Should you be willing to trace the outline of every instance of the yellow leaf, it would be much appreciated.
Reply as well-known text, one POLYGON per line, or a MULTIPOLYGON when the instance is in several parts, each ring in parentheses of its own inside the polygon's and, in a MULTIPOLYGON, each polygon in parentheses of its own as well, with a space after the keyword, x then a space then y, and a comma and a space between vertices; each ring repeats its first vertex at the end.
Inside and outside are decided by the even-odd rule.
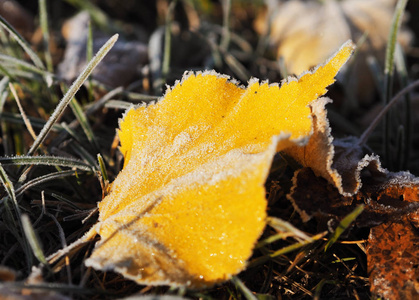
POLYGON ((125 158, 124 168, 113 183, 109 195, 99 203, 99 221, 84 238, 89 239, 97 232, 101 237, 86 265, 101 270, 114 270, 142 284, 153 284, 184 285, 196 288, 208 286, 225 281, 242 270, 265 226, 266 205, 264 185, 274 153, 295 144, 305 144, 312 131, 309 103, 325 93, 327 86, 333 83, 335 75, 349 57, 353 49, 352 43, 348 42, 324 65, 297 78, 290 78, 280 86, 251 80, 246 90, 214 71, 195 74, 189 71, 157 104, 129 109, 120 124, 121 150, 125 158))

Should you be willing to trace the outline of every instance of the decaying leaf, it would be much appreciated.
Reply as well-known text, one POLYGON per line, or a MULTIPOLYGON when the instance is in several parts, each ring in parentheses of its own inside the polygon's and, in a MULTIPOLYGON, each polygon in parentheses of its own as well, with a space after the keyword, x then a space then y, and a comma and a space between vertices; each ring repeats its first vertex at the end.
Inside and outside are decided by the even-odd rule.
POLYGON ((377 202, 381 202, 388 207, 388 203, 397 198, 405 208, 404 213, 398 219, 382 224, 371 229, 369 239, 369 245, 367 249, 368 267, 370 278, 371 289, 372 293, 379 295, 387 299, 417 299, 419 295, 419 198, 418 192, 419 184, 419 178, 413 178, 410 174, 401 173, 387 181, 382 191, 377 198, 377 202))
POLYGON ((294 184, 288 197, 305 222, 315 216, 323 227, 337 225, 339 221, 360 204, 365 204, 364 212, 356 219, 357 226, 362 226, 372 227, 368 243, 367 258, 372 293, 388 299, 416 299, 419 295, 419 280, 418 273, 419 257, 417 247, 419 239, 418 229, 419 223, 419 198, 418 193, 419 179, 407 172, 393 173, 381 168, 378 156, 374 155, 364 155, 362 150, 356 138, 333 141, 325 112, 324 106, 329 100, 323 99, 311 104, 314 132, 306 147, 292 147, 285 150, 305 167, 297 171, 293 180, 294 184))
POLYGON ((419 295, 419 252, 418 248, 419 238, 419 198, 418 193, 419 179, 406 172, 388 173, 383 176, 366 176, 363 185, 355 196, 342 196, 334 186, 321 177, 317 177, 309 167, 298 170, 294 178, 294 186, 289 196, 294 206, 305 222, 315 216, 319 223, 319 227, 334 227, 359 204, 365 204, 364 212, 354 221, 358 227, 372 227, 369 235, 367 251, 368 270, 372 293, 385 299, 416 299, 419 295))
POLYGON ((187 72, 181 81, 167 91, 163 99, 156 104, 129 109, 120 124, 121 150, 125 159, 124 167, 113 183, 109 194, 99 204, 99 222, 81 239, 75 245, 91 239, 98 233, 101 237, 86 264, 100 270, 113 270, 139 283, 155 285, 166 284, 175 286, 184 285, 196 288, 212 285, 226 280, 243 269, 256 241, 265 227, 266 207, 264 184, 274 154, 292 145, 306 143, 312 132, 312 122, 308 105, 326 92, 326 87, 334 82, 334 77, 353 51, 352 43, 348 42, 325 64, 297 78, 290 78, 280 87, 276 84, 260 83, 253 78, 246 89, 214 72, 195 73, 187 72))

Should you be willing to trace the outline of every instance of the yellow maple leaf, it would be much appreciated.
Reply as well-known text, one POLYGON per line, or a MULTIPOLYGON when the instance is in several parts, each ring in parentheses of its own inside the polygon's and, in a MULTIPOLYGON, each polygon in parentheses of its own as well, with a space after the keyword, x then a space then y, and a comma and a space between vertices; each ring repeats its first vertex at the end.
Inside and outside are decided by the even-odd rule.
POLYGON ((129 109, 120 124, 121 150, 125 158, 124 167, 113 183, 109 194, 99 204, 99 221, 80 241, 87 241, 98 233, 101 237, 86 264, 100 270, 113 270, 139 283, 156 285, 165 284, 176 286, 184 285, 196 288, 212 285, 224 281, 243 270, 257 240, 265 227, 266 203, 264 185, 274 154, 292 145, 305 143, 311 135, 312 125, 308 104, 326 92, 326 87, 334 82, 335 75, 352 53, 353 47, 352 42, 347 42, 327 63, 297 78, 290 78, 280 87, 276 84, 260 83, 253 78, 246 89, 238 86, 226 77, 213 71, 194 74, 189 72, 156 104, 129 109))

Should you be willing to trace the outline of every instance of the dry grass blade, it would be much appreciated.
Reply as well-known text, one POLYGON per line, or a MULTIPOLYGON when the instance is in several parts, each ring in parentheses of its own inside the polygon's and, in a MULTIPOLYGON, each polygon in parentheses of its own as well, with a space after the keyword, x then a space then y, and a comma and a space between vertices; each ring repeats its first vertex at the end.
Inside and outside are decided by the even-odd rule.
POLYGON ((281 232, 287 232, 291 234, 297 238, 297 239, 302 240, 312 241, 310 237, 306 234, 300 230, 296 228, 290 223, 286 221, 282 220, 278 218, 271 217, 269 218, 268 219, 268 224, 272 227, 281 232))
POLYGON ((28 119, 26 114, 22 106, 16 91, 14 87, 11 83, 9 83, 9 87, 14 97, 19 109, 20 113, 28 131, 34 140, 36 140, 36 134, 31 124, 29 119, 28 119))

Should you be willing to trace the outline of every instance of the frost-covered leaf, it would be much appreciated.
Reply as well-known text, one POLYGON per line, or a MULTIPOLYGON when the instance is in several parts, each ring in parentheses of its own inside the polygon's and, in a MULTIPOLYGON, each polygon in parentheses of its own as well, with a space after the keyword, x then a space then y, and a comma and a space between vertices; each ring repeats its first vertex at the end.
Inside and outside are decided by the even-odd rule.
POLYGON ((296 78, 289 78, 281 87, 252 79, 246 88, 240 87, 225 76, 212 72, 197 73, 187 72, 181 81, 167 91, 163 99, 155 104, 128 109, 120 125, 121 150, 125 159, 124 167, 113 183, 109 194, 99 204, 99 222, 81 239, 75 243, 75 247, 99 234, 101 238, 85 265, 101 270, 114 270, 139 283, 156 285, 167 284, 175 286, 184 285, 196 288, 212 285, 226 280, 243 270, 255 243, 265 227, 266 203, 264 185, 274 154, 292 145, 306 143, 312 132, 311 110, 307 105, 326 92, 326 87, 334 82, 335 75, 352 53, 353 45, 349 41, 325 64, 296 78))
POLYGON ((322 98, 310 105, 312 111, 313 125, 313 134, 308 144, 302 147, 294 146, 284 150, 305 167, 310 167, 317 176, 321 176, 326 179, 337 188, 342 195, 346 196, 350 196, 357 193, 362 184, 361 174, 365 169, 375 174, 384 174, 387 172, 382 167, 377 155, 364 154, 362 147, 358 144, 358 140, 354 137, 343 139, 334 140, 331 134, 331 130, 327 116, 327 111, 324 106, 332 100, 326 98, 322 98))

